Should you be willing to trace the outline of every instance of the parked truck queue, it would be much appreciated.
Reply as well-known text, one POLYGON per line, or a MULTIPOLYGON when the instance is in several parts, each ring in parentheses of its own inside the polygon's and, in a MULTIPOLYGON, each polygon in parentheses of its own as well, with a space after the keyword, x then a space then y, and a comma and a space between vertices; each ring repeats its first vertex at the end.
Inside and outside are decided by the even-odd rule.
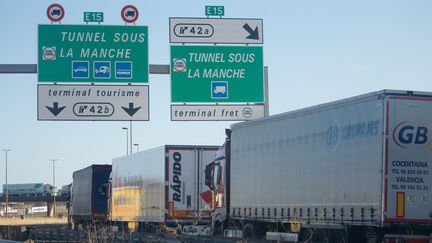
POLYGON ((384 90, 250 121, 237 123, 226 130, 226 139, 222 146, 184 145, 166 145, 156 148, 113 159, 102 181, 84 179, 74 176, 72 189, 71 220, 77 220, 76 197, 90 201, 86 204, 106 208, 103 222, 92 215, 80 224, 106 224, 132 231, 163 231, 170 227, 183 234, 289 241, 342 242, 430 242, 432 235, 432 148, 432 93, 394 90, 384 90), (105 200, 79 196, 83 187, 76 185, 84 182, 91 187, 93 193, 104 196, 105 200))

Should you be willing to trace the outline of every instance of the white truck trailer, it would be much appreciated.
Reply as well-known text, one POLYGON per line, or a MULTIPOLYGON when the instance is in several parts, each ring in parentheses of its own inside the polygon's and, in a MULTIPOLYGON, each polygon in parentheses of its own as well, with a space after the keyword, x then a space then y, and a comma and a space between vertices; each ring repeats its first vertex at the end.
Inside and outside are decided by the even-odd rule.
MULTIPOLYGON (((9 196, 22 197, 27 197, 46 196, 50 196, 54 193, 54 189, 52 185, 48 184, 40 183, 23 183, 21 184, 8 184, 8 194, 9 196)), ((6 194, 6 186, 7 185, 3 184, 3 194, 6 194)))
POLYGON ((162 225, 175 226, 195 223, 209 225, 211 218, 211 208, 202 201, 200 195, 205 188, 204 166, 214 159, 218 146, 166 145, 152 149, 113 159, 112 164, 112 171, 110 205, 110 220, 114 223, 127 224, 129 228, 133 230, 144 227, 152 227, 156 225, 162 225))
POLYGON ((234 124, 227 132, 227 141, 218 153, 218 158, 206 165, 207 189, 211 191, 211 204, 214 211, 213 218, 214 227, 242 229, 245 237, 267 236, 276 239, 312 240, 318 242, 407 242, 411 239, 421 239, 414 242, 429 242, 432 230, 432 93, 385 90, 256 120, 234 124))

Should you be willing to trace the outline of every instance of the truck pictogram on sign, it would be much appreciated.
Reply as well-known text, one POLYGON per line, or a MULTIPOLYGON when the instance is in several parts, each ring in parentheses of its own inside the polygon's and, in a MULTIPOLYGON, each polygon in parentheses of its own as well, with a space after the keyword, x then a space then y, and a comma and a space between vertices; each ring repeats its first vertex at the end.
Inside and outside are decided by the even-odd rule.
POLYGON ((48 18, 53 22, 58 22, 62 20, 64 16, 65 12, 63 7, 59 4, 52 4, 47 8, 47 12, 46 13, 48 18))
POLYGON ((228 98, 228 82, 224 81, 215 81, 211 82, 211 97, 214 99, 224 99, 228 98))
POLYGON ((137 8, 135 6, 131 5, 126 5, 121 11, 121 16, 123 20, 127 23, 131 23, 136 22, 139 16, 139 12, 137 8))

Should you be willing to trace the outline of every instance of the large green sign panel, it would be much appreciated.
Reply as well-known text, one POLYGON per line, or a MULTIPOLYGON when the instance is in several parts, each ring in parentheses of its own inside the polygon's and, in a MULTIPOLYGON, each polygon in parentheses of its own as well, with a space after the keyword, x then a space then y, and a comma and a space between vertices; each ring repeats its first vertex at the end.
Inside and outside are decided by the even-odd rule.
POLYGON ((264 102, 263 65, 263 51, 262 47, 254 46, 171 46, 171 86, 172 102, 180 102, 184 103, 195 102, 209 102, 213 103, 230 102, 248 102, 253 103, 264 102))
POLYGON ((144 83, 148 82, 148 30, 146 26, 114 26, 92 25, 39 25, 38 30, 38 80, 44 82, 138 82, 144 83))

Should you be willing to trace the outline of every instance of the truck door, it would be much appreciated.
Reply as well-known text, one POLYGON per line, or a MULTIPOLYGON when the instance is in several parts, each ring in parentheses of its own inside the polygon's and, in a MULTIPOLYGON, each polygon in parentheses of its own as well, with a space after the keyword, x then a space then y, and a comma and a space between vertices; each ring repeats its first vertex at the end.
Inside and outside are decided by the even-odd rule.
POLYGON ((402 222, 432 222, 432 109, 432 98, 422 97, 412 97, 391 96, 387 97, 386 126, 387 139, 386 143, 385 166, 384 190, 385 198, 385 221, 402 222))

